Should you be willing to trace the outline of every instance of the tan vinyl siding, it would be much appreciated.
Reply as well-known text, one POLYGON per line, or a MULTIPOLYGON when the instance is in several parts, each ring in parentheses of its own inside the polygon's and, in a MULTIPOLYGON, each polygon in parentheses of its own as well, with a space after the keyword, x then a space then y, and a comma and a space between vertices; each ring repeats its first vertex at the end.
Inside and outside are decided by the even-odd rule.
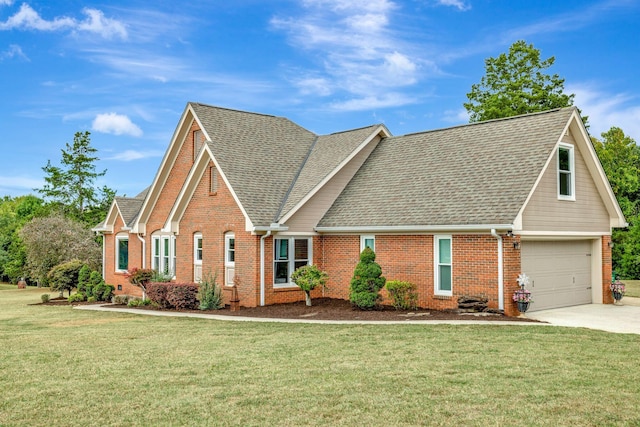
POLYGON ((320 220, 331 206, 379 142, 380 137, 376 137, 334 176, 306 203, 286 222, 290 232, 312 232, 320 220))
MULTIPOLYGON (((550 163, 523 214, 523 229, 527 231, 564 231, 587 232, 610 232, 610 221, 609 216, 585 163, 578 145, 574 143, 575 167, 575 201, 558 200, 558 157, 557 150, 550 163)), ((570 134, 563 137, 563 142, 570 143, 575 142, 570 134)))

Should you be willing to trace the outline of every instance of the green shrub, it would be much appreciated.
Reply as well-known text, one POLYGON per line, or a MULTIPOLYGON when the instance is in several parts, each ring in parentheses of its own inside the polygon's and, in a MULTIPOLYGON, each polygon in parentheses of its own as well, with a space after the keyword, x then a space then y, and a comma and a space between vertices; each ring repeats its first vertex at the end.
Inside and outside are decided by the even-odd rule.
POLYGON ((199 286, 198 295, 198 300, 200 301, 199 310, 217 310, 225 307, 224 305, 222 293, 222 289, 217 282, 217 274, 212 275, 207 273, 202 279, 202 281, 199 286))
POLYGON ((139 299, 135 298, 128 301, 127 306, 130 307, 137 307, 141 305, 142 301, 143 300, 139 299))
POLYGON ((114 291, 116 287, 106 284, 101 278, 101 283, 93 286, 92 291, 92 296, 96 298, 97 301, 110 301, 114 291))
POLYGON ((55 291, 59 291, 62 296, 65 290, 71 294, 71 290, 77 287, 78 282, 79 272, 84 264, 78 260, 73 260, 58 265, 51 269, 48 274, 50 288, 55 291))
POLYGON ((50 298, 50 295, 48 294, 42 294, 41 297, 42 303, 46 303, 49 302, 50 298))
POLYGON ((93 285, 94 286, 99 284, 104 283, 103 280, 101 273, 97 271, 92 271, 89 278, 89 284, 93 285))
POLYGON ((418 298, 416 285, 409 282, 393 280, 394 281, 388 281, 385 286, 392 300, 392 305, 399 310, 416 310, 418 298))
POLYGON ((69 296, 68 298, 68 302, 70 303, 79 302, 85 301, 85 296, 83 293, 79 292, 69 296))
POLYGON ((91 273, 92 272, 90 267, 87 264, 83 265, 79 272, 78 277, 78 282, 77 286, 78 292, 81 292, 86 293, 86 287, 89 282, 90 277, 91 273))
POLYGON ((128 296, 124 295, 116 295, 114 298, 114 299, 113 303, 117 305, 128 305, 128 304, 130 301, 128 296))
POLYGON ((361 252, 360 261, 356 266, 353 277, 350 283, 350 300, 353 305, 364 310, 377 308, 380 298, 379 291, 384 287, 386 280, 382 275, 382 270, 379 264, 375 263, 375 254, 371 248, 367 247, 361 252))
POLYGON ((87 302, 91 303, 96 302, 96 298, 92 296, 91 296, 87 298, 87 302))
POLYGON ((306 305, 311 306, 312 305, 310 292, 318 286, 325 287, 328 277, 327 273, 320 270, 316 265, 305 265, 297 269, 292 273, 291 278, 292 281, 305 292, 306 305))
POLYGON ((172 280, 172 276, 171 274, 153 270, 154 273, 152 279, 151 277, 151 282, 162 283, 166 283, 171 281, 172 280))

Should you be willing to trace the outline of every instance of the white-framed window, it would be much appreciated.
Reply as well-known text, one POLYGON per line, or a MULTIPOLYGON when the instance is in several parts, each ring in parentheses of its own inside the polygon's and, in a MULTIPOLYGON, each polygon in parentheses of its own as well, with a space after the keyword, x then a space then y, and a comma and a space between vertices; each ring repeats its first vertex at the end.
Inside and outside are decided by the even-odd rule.
POLYGON ((116 262, 115 269, 118 272, 126 272, 128 269, 129 245, 128 247, 129 240, 128 235, 117 235, 115 248, 116 252, 115 257, 116 262))
POLYGON ((305 238, 290 237, 286 238, 278 238, 274 239, 274 287, 284 287, 297 286, 291 282, 290 277, 294 270, 305 265, 311 264, 312 258, 312 238, 305 238))
POLYGON ((235 234, 231 232, 225 233, 225 252, 224 256, 225 268, 225 286, 234 286, 235 270, 235 254, 236 250, 235 239, 235 234))
POLYGON ((194 236, 194 264, 202 264, 203 254, 203 238, 201 233, 195 233, 194 236))
POLYGON ((452 296, 452 235, 436 235, 434 238, 434 291, 435 295, 452 296))
POLYGON ((558 150, 558 198, 565 200, 575 200, 575 165, 574 146, 567 144, 560 144, 558 150))
POLYGON ((371 248, 375 253, 375 236, 373 235, 361 235, 360 238, 360 252, 361 252, 367 247, 371 248))
POLYGON ((203 134, 201 130, 197 130, 193 132, 193 160, 195 161, 196 158, 199 152, 203 145, 204 141, 203 134))
POLYGON ((152 265, 153 269, 165 275, 175 278, 176 270, 177 246, 176 237, 172 235, 152 235, 152 265))

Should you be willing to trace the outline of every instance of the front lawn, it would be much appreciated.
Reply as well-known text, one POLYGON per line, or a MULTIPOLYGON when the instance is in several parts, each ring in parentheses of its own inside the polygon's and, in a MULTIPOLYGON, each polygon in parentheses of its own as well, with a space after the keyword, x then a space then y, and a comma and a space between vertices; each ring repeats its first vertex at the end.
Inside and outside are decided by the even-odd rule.
POLYGON ((625 285, 626 291, 625 296, 634 297, 639 297, 640 299, 640 280, 621 280, 625 285))
POLYGON ((0 426, 125 425, 288 425, 369 425, 373 426, 456 425, 639 425, 640 336, 544 326, 360 325, 320 325, 236 322, 83 311, 65 307, 27 305, 38 302, 44 289, 0 290, 0 426))

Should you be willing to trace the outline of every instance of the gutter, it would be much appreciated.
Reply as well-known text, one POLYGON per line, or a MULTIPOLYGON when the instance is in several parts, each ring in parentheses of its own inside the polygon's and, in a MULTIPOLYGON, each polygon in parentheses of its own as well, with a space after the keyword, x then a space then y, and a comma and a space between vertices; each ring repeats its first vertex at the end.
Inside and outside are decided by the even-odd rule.
POLYGON ((454 225, 414 225, 392 226, 334 226, 322 227, 324 226, 315 227, 315 231, 322 233, 400 233, 407 232, 411 233, 420 232, 430 233, 437 232, 453 232, 457 231, 466 232, 472 231, 485 232, 488 230, 513 230, 513 224, 456 224, 454 225))
POLYGON ((492 236, 497 239, 498 251, 498 285, 499 307, 500 310, 504 310, 504 282, 503 259, 503 240, 501 236, 497 234, 496 229, 492 227, 491 232, 492 236))

